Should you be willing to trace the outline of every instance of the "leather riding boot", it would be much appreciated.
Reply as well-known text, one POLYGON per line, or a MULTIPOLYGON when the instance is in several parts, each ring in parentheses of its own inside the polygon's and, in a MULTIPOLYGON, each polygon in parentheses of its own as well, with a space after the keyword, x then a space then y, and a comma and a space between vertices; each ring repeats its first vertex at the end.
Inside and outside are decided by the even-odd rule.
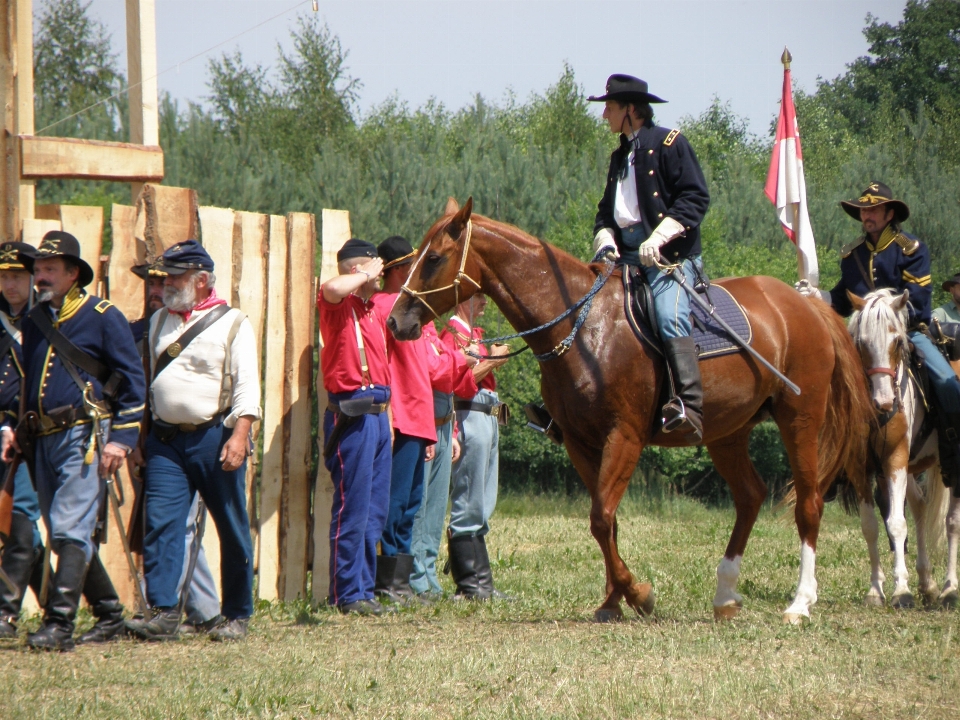
POLYGON ((485 536, 476 536, 477 575, 480 585, 484 593, 492 599, 513 601, 512 597, 496 589, 493 582, 491 566, 487 548, 485 540, 485 536))
POLYGON ((480 546, 475 536, 469 535, 448 537, 448 549, 451 573, 457 589, 453 599, 471 599, 482 600, 489 599, 490 595, 488 590, 482 586, 478 565, 478 550, 480 546))
POLYGON ((13 593, 5 583, 0 582, 0 639, 12 639, 17 637, 17 624, 23 598, 38 560, 43 556, 43 546, 33 546, 34 523, 21 513, 15 512, 11 516, 11 526, 10 535, 4 546, 0 566, 19 590, 18 594, 13 593))
POLYGON ((74 649, 73 631, 76 614, 87 568, 85 552, 81 547, 66 542, 58 553, 58 566, 50 586, 49 596, 41 628, 27 637, 27 645, 32 648, 61 651, 70 651, 74 649))
POLYGON ((377 562, 375 580, 374 594, 384 600, 401 604, 405 603, 406 599, 399 594, 395 585, 395 578, 398 558, 395 556, 386 556, 381 554, 376 557, 377 562))
POLYGON ((405 602, 417 597, 410 585, 410 577, 413 571, 413 556, 409 554, 399 553, 396 557, 396 564, 394 572, 393 585, 394 592, 402 598, 405 602))
POLYGON ((124 635, 125 631, 123 616, 124 607, 121 603, 110 578, 97 553, 95 553, 91 561, 83 588, 83 595, 97 620, 93 627, 76 640, 77 644, 100 643, 118 639, 124 635))
POLYGON ((675 396, 663 406, 663 432, 679 431, 691 434, 691 444, 699 443, 702 438, 702 417, 703 395, 697 348, 692 338, 688 337, 666 339, 663 344, 665 355, 673 377, 674 391, 675 396))

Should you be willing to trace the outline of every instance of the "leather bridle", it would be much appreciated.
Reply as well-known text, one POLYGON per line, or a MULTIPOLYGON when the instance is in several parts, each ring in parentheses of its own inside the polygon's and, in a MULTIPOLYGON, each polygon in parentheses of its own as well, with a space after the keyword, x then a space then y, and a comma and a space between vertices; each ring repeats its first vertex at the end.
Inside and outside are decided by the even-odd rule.
MULTIPOLYGON (((466 279, 475 286, 477 290, 481 290, 481 286, 465 272, 465 268, 472 235, 472 221, 468 220, 466 224, 466 235, 463 246, 459 268, 456 276, 452 283, 442 287, 428 290, 418 291, 412 290, 405 282, 400 291, 420 302, 439 320, 440 316, 424 298, 424 296, 453 289, 455 294, 455 306, 460 304, 459 292, 462 279, 466 279)), ((409 274, 412 278, 413 272, 409 274)))

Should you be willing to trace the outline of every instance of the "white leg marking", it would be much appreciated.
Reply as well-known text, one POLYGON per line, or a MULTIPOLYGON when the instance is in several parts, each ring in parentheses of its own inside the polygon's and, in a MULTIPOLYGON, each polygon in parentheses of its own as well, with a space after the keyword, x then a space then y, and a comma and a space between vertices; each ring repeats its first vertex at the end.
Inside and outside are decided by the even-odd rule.
POLYGON ((905 560, 905 545, 907 533, 907 525, 904 513, 907 485, 907 474, 905 468, 899 468, 894 471, 889 483, 889 494, 890 510, 887 522, 887 528, 894 542, 894 577, 895 585, 892 597, 892 602, 897 603, 900 598, 905 600, 908 596, 912 605, 912 598, 908 584, 908 573, 905 560))
POLYGON ((804 618, 809 618, 809 609, 817 600, 817 582, 815 576, 815 550, 805 542, 801 544, 799 579, 797 589, 793 603, 785 611, 784 620, 793 623, 798 623, 804 618))
POLYGON ((948 561, 946 578, 941 595, 941 598, 949 594, 958 592, 958 578, 957 574, 958 546, 960 542, 960 499, 951 495, 949 509, 946 521, 946 526, 948 545, 948 561))
POLYGON ((874 606, 882 606, 886 600, 883 591, 883 583, 885 579, 881 566, 880 556, 878 547, 879 531, 879 525, 874 505, 861 502, 859 506, 862 532, 867 545, 871 566, 871 572, 870 589, 864 599, 864 604, 874 606))
MULTIPOLYGON (((914 475, 908 475, 907 500, 914 518, 916 531, 916 567, 918 578, 918 590, 927 604, 935 601, 939 593, 939 589, 933 577, 928 551, 926 534, 927 528, 926 514, 935 511, 928 503, 923 491, 919 486, 914 475)), ((936 477, 933 482, 941 482, 936 477)))
POLYGON ((714 607, 741 607, 743 598, 736 591, 741 566, 742 556, 736 556, 731 560, 724 557, 717 568, 717 590, 713 603, 714 607))

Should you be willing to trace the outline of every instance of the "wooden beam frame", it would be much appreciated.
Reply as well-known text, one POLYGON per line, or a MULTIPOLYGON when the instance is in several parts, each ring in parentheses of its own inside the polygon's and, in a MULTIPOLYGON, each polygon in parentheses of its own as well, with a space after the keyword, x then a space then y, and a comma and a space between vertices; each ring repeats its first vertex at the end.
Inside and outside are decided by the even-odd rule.
POLYGON ((158 146, 147 146, 125 143, 21 135, 18 139, 20 146, 21 177, 25 179, 39 179, 43 178, 105 180, 144 183, 161 181, 164 176, 163 150, 158 146))

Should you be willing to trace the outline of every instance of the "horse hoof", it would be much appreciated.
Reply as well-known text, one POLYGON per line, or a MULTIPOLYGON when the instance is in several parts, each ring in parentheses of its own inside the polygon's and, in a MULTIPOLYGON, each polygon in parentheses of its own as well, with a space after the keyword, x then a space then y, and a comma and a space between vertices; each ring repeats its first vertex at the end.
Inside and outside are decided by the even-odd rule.
POLYGON ((717 622, 729 621, 735 619, 739 614, 742 608, 742 603, 735 603, 735 604, 719 606, 714 606, 714 620, 717 622))
POLYGON ((785 612, 783 616, 783 623, 789 625, 800 626, 810 621, 810 616, 799 613, 789 612, 785 612))
POLYGON ((910 593, 904 593, 904 594, 892 596, 891 605, 894 609, 911 609, 915 607, 915 601, 914 596, 910 593))
POLYGON ((646 617, 652 615, 655 603, 655 595, 651 583, 643 583, 635 586, 637 590, 629 602, 630 606, 641 616, 646 617))
POLYGON ((929 608, 935 607, 937 605, 939 598, 938 590, 935 588, 931 590, 924 590, 921 592, 921 596, 924 607, 929 608))
POLYGON ((960 603, 960 592, 955 589, 942 594, 939 599, 941 607, 945 609, 955 609, 960 603))
POLYGON ((873 594, 869 594, 864 597, 863 603, 865 607, 883 607, 885 603, 884 597, 879 595, 873 594))
POLYGON ((623 620, 623 614, 620 608, 603 608, 603 607, 594 612, 594 621, 598 623, 602 623, 619 622, 623 620))

